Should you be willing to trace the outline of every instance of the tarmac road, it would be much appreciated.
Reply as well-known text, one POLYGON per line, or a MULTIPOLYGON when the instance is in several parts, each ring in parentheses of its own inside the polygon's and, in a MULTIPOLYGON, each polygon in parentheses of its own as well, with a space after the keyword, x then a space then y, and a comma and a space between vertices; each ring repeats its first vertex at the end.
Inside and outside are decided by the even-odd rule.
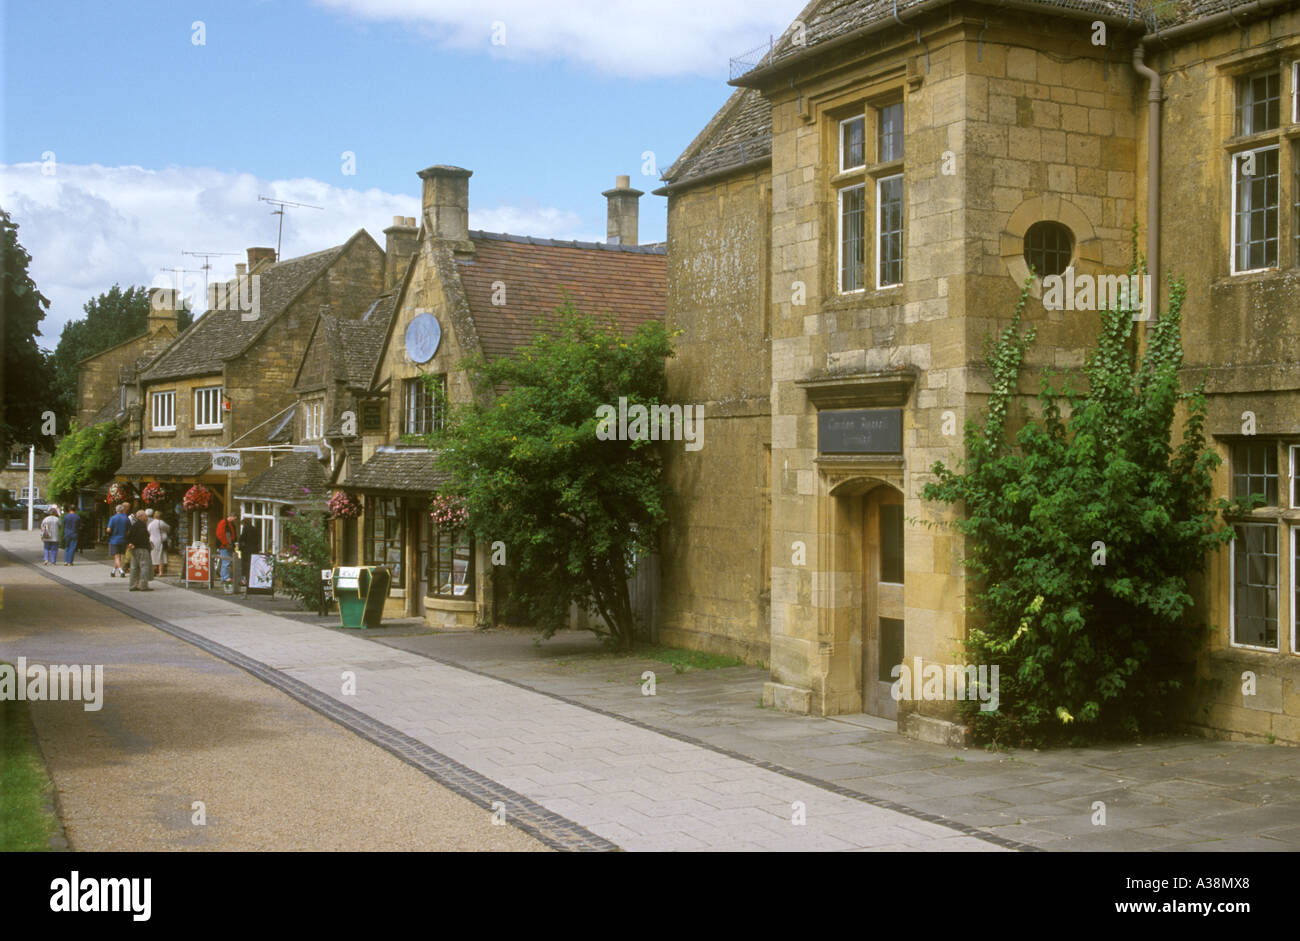
POLYGON ((81 702, 33 702, 31 711, 73 851, 228 850, 456 850, 545 851, 548 847, 512 825, 493 825, 490 812, 447 789, 399 759, 232 665, 41 576, 38 571, 0 557, 0 583, 4 588, 0 624, 0 661, 57 664, 104 664, 103 708, 86 712, 81 702), (197 826, 195 802, 202 802, 206 823, 197 826))

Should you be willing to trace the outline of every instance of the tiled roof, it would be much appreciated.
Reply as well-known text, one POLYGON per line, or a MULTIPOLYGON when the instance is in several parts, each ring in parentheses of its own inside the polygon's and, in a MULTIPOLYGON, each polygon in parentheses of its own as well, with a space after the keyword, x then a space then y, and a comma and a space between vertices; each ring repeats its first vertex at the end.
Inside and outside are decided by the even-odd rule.
POLYGON ((756 89, 738 89, 728 100, 718 114, 682 155, 665 173, 664 178, 676 184, 747 163, 771 155, 772 116, 771 105, 756 89))
MULTIPOLYGON (((770 104, 754 89, 742 88, 736 92, 665 174, 663 178, 671 184, 687 183, 770 156, 772 121, 770 104)), ((732 63, 746 70, 781 64, 782 59, 844 36, 856 30, 894 17, 895 9, 906 23, 908 10, 928 0, 898 0, 896 7, 893 0, 825 0, 809 4, 797 19, 804 23, 803 43, 796 45, 791 30, 775 42, 774 49, 762 48, 732 63)), ((1081 15, 1099 15, 1117 19, 1134 17, 1136 27, 1152 32, 1231 9, 1230 0, 1147 0, 1132 5, 1128 0, 1027 0, 1048 10, 1073 11, 1081 15)), ((1238 3, 1243 16, 1252 11, 1248 4, 1238 3)))
POLYGON ((346 490, 382 492, 395 492, 428 495, 435 491, 451 478, 448 474, 435 470, 433 465, 434 453, 425 449, 378 450, 371 458, 354 471, 342 485, 346 490))
POLYGON ((268 500, 313 505, 324 503, 329 485, 329 471, 313 452, 296 451, 277 458, 272 466, 236 491, 236 499, 268 500))
POLYGON ((211 463, 211 451, 205 450, 157 449, 159 450, 141 450, 130 456, 115 472, 115 476, 124 477, 154 478, 159 477, 195 477, 207 471, 211 463))
POLYGON ((346 244, 274 264, 261 271, 258 292, 260 315, 256 320, 245 320, 235 304, 227 305, 236 309, 208 310, 170 345, 142 374, 144 381, 149 381, 222 372, 224 360, 238 355, 268 322, 277 317, 300 292, 346 249, 346 244))
POLYGON ((490 357, 505 355, 528 343, 537 332, 537 318, 554 322, 556 309, 569 296, 578 310, 591 315, 613 314, 623 328, 631 331, 641 324, 664 316, 666 301, 666 259, 664 246, 623 246, 526 238, 474 231, 469 233, 476 249, 472 259, 456 262, 483 352, 490 357), (500 281, 506 284, 506 305, 492 305, 493 283, 500 281))

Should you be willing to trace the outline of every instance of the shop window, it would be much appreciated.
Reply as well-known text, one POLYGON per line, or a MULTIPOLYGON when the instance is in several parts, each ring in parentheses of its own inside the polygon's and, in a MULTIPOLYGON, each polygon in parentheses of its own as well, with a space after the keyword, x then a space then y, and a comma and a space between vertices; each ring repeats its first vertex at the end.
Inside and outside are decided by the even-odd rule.
POLYGON ((364 542, 365 564, 387 566, 392 576, 392 586, 399 587, 403 584, 401 567, 403 550, 402 501, 397 498, 386 498, 368 497, 366 501, 365 538, 364 542))
POLYGON ((251 520, 257 531, 258 537, 258 554, 275 555, 280 545, 278 538, 278 513, 276 504, 258 501, 244 501, 241 505, 241 531, 243 519, 251 520))
POLYGON ((429 589, 433 596, 466 600, 474 599, 474 543, 468 531, 464 529, 453 531, 434 525, 434 550, 432 554, 429 589))

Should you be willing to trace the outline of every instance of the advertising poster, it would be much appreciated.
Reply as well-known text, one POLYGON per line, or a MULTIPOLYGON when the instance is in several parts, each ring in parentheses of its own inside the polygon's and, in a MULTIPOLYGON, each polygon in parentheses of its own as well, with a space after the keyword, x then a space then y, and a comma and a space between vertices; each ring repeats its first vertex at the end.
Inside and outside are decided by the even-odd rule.
POLYGON ((203 545, 192 545, 186 547, 186 575, 185 579, 187 586, 195 583, 207 586, 210 581, 210 558, 208 546, 203 545))

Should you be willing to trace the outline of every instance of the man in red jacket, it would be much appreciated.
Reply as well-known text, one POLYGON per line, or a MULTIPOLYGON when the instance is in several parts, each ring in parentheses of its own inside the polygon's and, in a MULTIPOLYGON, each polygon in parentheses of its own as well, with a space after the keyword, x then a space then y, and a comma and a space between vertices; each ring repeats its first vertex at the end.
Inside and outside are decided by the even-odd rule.
POLYGON ((235 544, 237 539, 237 516, 232 513, 219 522, 216 529, 220 563, 220 575, 225 593, 233 593, 233 588, 231 582, 231 567, 235 544))

